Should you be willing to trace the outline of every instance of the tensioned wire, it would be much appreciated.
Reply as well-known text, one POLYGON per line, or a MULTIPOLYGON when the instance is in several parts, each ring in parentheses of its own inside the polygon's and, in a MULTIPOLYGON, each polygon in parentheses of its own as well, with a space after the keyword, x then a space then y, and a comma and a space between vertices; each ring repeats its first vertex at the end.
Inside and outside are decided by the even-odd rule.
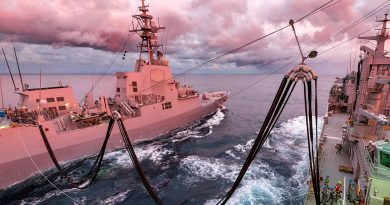
MULTIPOLYGON (((359 19, 352 23, 347 30, 343 29, 339 32, 335 34, 335 35, 324 41, 312 49, 311 50, 311 51, 323 47, 328 44, 333 40, 340 36, 340 35, 345 33, 351 29, 355 26, 361 23, 373 15, 377 13, 385 8, 390 5, 389 3, 385 5, 382 3, 381 5, 372 10, 366 14, 364 19, 363 20, 359 19), (355 25, 353 26, 351 28, 351 25, 355 25), (355 23, 358 22, 358 24, 355 23), (376 12, 371 12, 374 11, 376 12)), ((288 62, 282 66, 260 79, 255 81, 249 85, 232 94, 229 96, 230 98, 237 95, 254 86, 266 79, 272 75, 277 73, 279 72, 288 66, 292 64, 297 62, 300 58, 299 56, 291 61, 288 62)), ((378 26, 373 27, 358 34, 347 40, 337 44, 326 50, 322 52, 319 52, 318 56, 322 55, 332 50, 337 47, 354 39, 361 35, 370 31, 376 28, 381 25, 376 25, 378 26)), ((387 0, 385 3, 390 1, 387 0)), ((305 53, 308 54, 309 52, 305 53)))
MULTIPOLYGON (((224 57, 227 55, 234 53, 238 51, 244 47, 248 46, 267 37, 272 35, 288 27, 290 25, 287 25, 268 34, 252 41, 241 46, 237 48, 227 52, 221 55, 211 59, 203 63, 175 76, 175 77, 179 77, 187 74, 188 73, 192 72, 192 71, 200 68, 207 64, 224 57)), ((333 1, 334 0, 332 0, 327 3, 299 19, 295 22, 298 22, 318 12, 323 9, 330 7, 329 3, 333 1)), ((76 204, 77 202, 75 201, 70 197, 76 204)), ((111 66, 106 70, 108 71, 111 66)), ((144 91, 147 89, 143 90, 144 91)))
MULTIPOLYGON (((193 71, 202 67, 207 64, 217 60, 224 57, 228 55, 236 52, 243 48, 261 40, 287 28, 290 25, 285 26, 265 35, 238 47, 223 54, 209 60, 182 73, 174 77, 179 77, 187 74, 193 71)), ((335 0, 331 0, 316 9, 312 11, 300 18, 295 22, 297 22, 301 21, 306 18, 325 8, 328 8, 330 3, 334 1, 335 0)), ((113 59, 110 64, 109 66, 92 87, 90 91, 88 93, 90 92, 109 70, 118 56, 118 53, 113 59)), ((68 195, 64 194, 75 203, 79 203, 78 202, 68 195)), ((49 179, 45 177, 49 182, 52 186, 53 184, 49 179)), ((38 168, 40 167, 36 167, 40 173, 44 173, 38 168)), ((171 79, 173 78, 166 80, 165 79, 164 83, 171 79)), ((126 42, 125 40, 122 46, 123 47, 126 42)), ((33 161, 34 165, 35 164, 32 158, 29 159, 33 161)), ((143 92, 147 89, 144 90, 140 92, 143 92)), ((54 188, 58 189, 58 187, 56 188, 57 187, 54 188)))
MULTIPOLYGON (((290 25, 288 24, 265 35, 259 37, 240 46, 235 48, 215 57, 208 60, 202 63, 176 75, 172 77, 162 81, 154 85, 144 89, 139 92, 139 94, 141 94, 151 89, 162 85, 167 83, 174 79, 179 77, 184 76, 194 71, 203 67, 208 64, 224 57, 231 54, 235 53, 239 51, 243 48, 253 44, 262 40, 285 29, 289 27, 290 25)), ((296 23, 301 21, 317 13, 318 12, 330 7, 330 6, 335 4, 330 4, 335 0, 331 0, 303 16, 299 18, 295 21, 296 23)), ((336 1, 339 2, 341 1, 336 1)))

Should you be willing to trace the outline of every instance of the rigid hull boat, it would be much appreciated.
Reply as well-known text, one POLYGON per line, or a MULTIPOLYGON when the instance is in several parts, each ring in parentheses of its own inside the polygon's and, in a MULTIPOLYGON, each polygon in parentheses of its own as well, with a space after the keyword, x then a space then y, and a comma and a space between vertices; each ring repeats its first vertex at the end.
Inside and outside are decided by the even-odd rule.
MULTIPOLYGON (((136 61, 133 72, 116 72, 116 96, 109 98, 102 95, 95 102, 90 91, 85 98, 81 107, 75 98, 71 87, 60 84, 55 87, 30 88, 24 84, 20 90, 15 87, 15 91, 19 96, 19 104, 14 108, 9 108, 5 110, 9 123, 0 127, 0 190, 35 174, 40 170, 44 170, 53 166, 37 124, 41 125, 59 162, 66 161, 97 153, 102 145, 108 125, 108 121, 113 112, 120 113, 127 131, 133 142, 155 138, 177 128, 185 126, 215 112, 222 107, 227 98, 228 92, 220 92, 200 93, 188 85, 181 85, 172 74, 168 61, 159 49, 161 45, 157 43, 157 31, 164 28, 156 25, 152 16, 147 13, 148 9, 143 0, 139 9, 141 14, 132 16, 138 20, 139 26, 134 31, 140 36, 142 40, 138 47, 140 52, 139 57, 136 61)), ((107 148, 112 150, 123 146, 118 127, 114 126, 107 148)))

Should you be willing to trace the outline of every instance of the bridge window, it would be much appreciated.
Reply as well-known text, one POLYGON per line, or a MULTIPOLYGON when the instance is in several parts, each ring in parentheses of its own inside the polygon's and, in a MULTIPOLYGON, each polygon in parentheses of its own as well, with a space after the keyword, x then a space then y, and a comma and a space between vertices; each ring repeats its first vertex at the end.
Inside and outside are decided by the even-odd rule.
POLYGON ((46 98, 47 102, 51 103, 49 102, 55 102, 55 99, 53 98, 46 98))
POLYGON ((138 92, 137 83, 136 81, 132 81, 133 92, 138 92))
POLYGON ((164 110, 172 108, 172 106, 171 102, 166 102, 168 103, 163 103, 162 106, 163 111, 164 110))
POLYGON ((386 167, 389 168, 390 168, 390 154, 386 153, 387 152, 380 151, 380 163, 381 165, 386 167))
POLYGON ((58 109, 59 111, 63 111, 66 110, 66 106, 59 106, 58 109))

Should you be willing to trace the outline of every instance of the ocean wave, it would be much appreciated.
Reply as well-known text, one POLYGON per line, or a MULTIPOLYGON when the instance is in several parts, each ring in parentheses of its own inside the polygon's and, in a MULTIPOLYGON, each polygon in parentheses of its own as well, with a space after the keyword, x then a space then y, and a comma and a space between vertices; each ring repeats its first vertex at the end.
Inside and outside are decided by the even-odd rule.
POLYGON ((212 134, 213 127, 221 124, 221 122, 225 119, 225 115, 223 111, 223 109, 218 109, 216 113, 210 118, 206 120, 207 121, 201 124, 197 124, 197 126, 191 126, 184 130, 177 132, 172 138, 172 142, 179 142, 192 138, 203 138, 211 134, 212 134), (207 133, 204 132, 206 131, 207 133))
POLYGON ((24 199, 20 201, 20 204, 23 205, 33 205, 40 204, 44 203, 52 198, 52 197, 61 196, 61 195, 70 201, 74 202, 76 204, 85 204, 86 197, 82 197, 81 199, 75 198, 67 198, 67 196, 63 195, 64 193, 67 194, 72 192, 76 192, 79 190, 75 188, 70 188, 72 189, 66 189, 60 190, 56 189, 52 191, 45 193, 45 195, 41 197, 33 197, 24 199))
MULTIPOLYGON (((303 198, 307 188, 307 181, 309 177, 307 174, 308 158, 306 136, 306 123, 304 115, 279 124, 274 128, 266 142, 263 150, 248 170, 240 186, 230 200, 228 204, 272 204, 291 203, 290 199, 295 198, 301 200, 295 196, 303 198), (262 160, 261 156, 267 154, 268 151, 273 157, 262 160), (274 164, 276 159, 280 164, 274 164), (285 173, 286 171, 291 173, 285 173)), ((236 163, 228 163, 225 161, 214 159, 205 159, 192 156, 188 159, 184 160, 183 164, 186 168, 185 170, 193 175, 211 180, 220 177, 234 181, 242 165, 238 159, 243 158, 253 146, 254 138, 245 143, 236 145, 226 151, 225 154, 232 158, 236 163)), ((210 199, 204 204, 215 204, 220 199, 210 199)), ((321 133, 321 128, 324 120, 320 119, 318 123, 319 127, 318 133, 321 133)), ((197 179, 193 176, 188 179, 197 179)))
MULTIPOLYGON (((154 164, 158 165, 163 161, 165 157, 170 156, 174 154, 174 151, 170 149, 163 147, 163 145, 145 145, 147 146, 143 146, 135 147, 134 150, 137 156, 140 161, 147 159, 151 160, 154 164)), ((130 167, 134 166, 132 165, 130 157, 126 149, 120 149, 122 150, 118 150, 108 153, 106 153, 104 157, 109 160, 111 164, 123 166, 121 167, 130 167)))
POLYGON ((116 204, 122 202, 126 199, 126 195, 131 191, 130 189, 123 192, 120 192, 116 194, 105 199, 99 199, 98 204, 103 205, 111 205, 116 204))
POLYGON ((213 179, 222 178, 227 179, 231 181, 237 175, 239 170, 239 166, 235 165, 231 165, 225 164, 223 160, 218 159, 201 157, 197 156, 189 156, 181 160, 180 169, 184 171, 184 172, 188 174, 185 180, 186 184, 191 184, 205 180, 209 180, 213 179))

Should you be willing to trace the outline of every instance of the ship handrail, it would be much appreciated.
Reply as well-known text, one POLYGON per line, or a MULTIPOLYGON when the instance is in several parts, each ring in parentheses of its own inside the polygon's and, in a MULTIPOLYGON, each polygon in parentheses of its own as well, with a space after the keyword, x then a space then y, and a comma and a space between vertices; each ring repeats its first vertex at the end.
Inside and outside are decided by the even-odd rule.
POLYGON ((357 142, 357 147, 358 155, 361 157, 364 170, 367 174, 367 177, 371 175, 372 174, 374 170, 373 169, 373 164, 367 151, 362 141, 360 139, 358 143, 357 142))
POLYGON ((369 153, 367 148, 364 146, 363 142, 359 142, 358 147, 358 149, 362 157, 364 157, 363 159, 363 163, 367 168, 368 166, 369 173, 369 177, 375 176, 373 177, 378 178, 386 180, 390 180, 390 174, 386 174, 385 172, 381 172, 382 168, 378 166, 376 166, 371 157, 369 153))

